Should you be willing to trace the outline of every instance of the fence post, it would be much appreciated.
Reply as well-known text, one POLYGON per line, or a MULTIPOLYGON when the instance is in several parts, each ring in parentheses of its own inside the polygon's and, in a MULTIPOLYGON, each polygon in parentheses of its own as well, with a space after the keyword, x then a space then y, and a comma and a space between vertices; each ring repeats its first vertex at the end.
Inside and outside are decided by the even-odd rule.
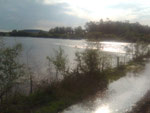
POLYGON ((119 67, 119 56, 117 56, 117 67, 119 67))

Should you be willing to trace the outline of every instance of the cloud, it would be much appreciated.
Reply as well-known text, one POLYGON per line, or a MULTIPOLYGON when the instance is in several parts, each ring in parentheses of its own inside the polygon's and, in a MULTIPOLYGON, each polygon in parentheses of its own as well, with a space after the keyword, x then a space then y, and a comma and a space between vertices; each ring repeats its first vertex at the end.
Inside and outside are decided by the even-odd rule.
POLYGON ((96 20, 109 18, 112 20, 129 20, 132 22, 138 21, 143 24, 150 24, 149 20, 150 16, 149 11, 150 13, 150 2, 147 0, 95 0, 91 0, 93 1, 87 0, 0 0, 0 29, 7 30, 18 29, 37 28, 41 28, 47 30, 52 27, 59 26, 73 26, 82 25, 86 22, 92 20, 96 20))
POLYGON ((80 24, 86 22, 86 19, 82 19, 75 16, 69 15, 65 12, 68 12, 69 11, 68 6, 66 3, 48 4, 42 4, 44 3, 40 0, 1 0, 0 3, 0 29, 8 30, 17 29, 37 28, 42 28, 47 30, 55 25, 55 26, 64 25, 69 26, 73 26, 77 24, 77 23, 80 24), (44 23, 45 21, 45 25, 44 23))
POLYGON ((129 20, 133 22, 138 21, 144 24, 150 24, 150 22, 148 22, 149 17, 150 17, 149 13, 150 11, 150 4, 149 0, 110 0, 91 0, 93 1, 87 0, 43 0, 43 3, 48 4, 66 3, 70 6, 67 8, 71 9, 66 13, 68 14, 80 17, 81 18, 85 18, 89 20, 100 20, 98 19, 102 18, 104 19, 109 18, 113 20, 129 20), (145 21, 146 19, 147 21, 145 21))
MULTIPOLYGON (((146 1, 148 0, 144 0, 142 3, 141 0, 137 0, 137 2, 134 1, 136 0, 131 1, 133 2, 125 2, 114 5, 113 4, 110 8, 114 10, 114 9, 117 10, 121 10, 122 14, 121 14, 118 16, 116 16, 117 21, 118 20, 124 20, 122 19, 130 20, 132 22, 138 21, 143 24, 149 24, 150 26, 150 22, 144 20, 148 20, 150 17, 150 13, 149 15, 150 9, 150 7, 148 7, 146 1), (127 11, 126 12, 126 13, 123 12, 127 11)), ((148 4, 150 5, 149 2, 148 4)))

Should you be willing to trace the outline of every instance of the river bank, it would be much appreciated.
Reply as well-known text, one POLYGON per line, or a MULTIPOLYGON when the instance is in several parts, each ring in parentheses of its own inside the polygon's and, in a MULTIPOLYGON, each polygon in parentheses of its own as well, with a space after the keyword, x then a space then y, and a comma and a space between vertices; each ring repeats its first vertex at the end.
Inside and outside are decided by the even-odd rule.
POLYGON ((125 65, 119 65, 118 67, 106 69, 100 72, 96 72, 91 71, 84 73, 79 74, 78 71, 74 71, 73 73, 69 73, 72 75, 67 76, 61 81, 54 82, 50 84, 44 82, 39 85, 38 85, 37 89, 34 93, 27 96, 20 94, 16 94, 13 98, 9 98, 9 102, 3 103, 2 109, 3 108, 4 113, 9 113, 13 111, 13 113, 28 113, 32 112, 39 113, 57 113, 74 104, 81 102, 90 98, 94 98, 97 93, 99 93, 103 94, 107 88, 108 83, 116 80, 126 75, 126 73, 131 72, 136 72, 140 71, 144 68, 145 64, 144 57, 149 57, 149 53, 148 55, 138 57, 135 59, 129 62, 125 65))

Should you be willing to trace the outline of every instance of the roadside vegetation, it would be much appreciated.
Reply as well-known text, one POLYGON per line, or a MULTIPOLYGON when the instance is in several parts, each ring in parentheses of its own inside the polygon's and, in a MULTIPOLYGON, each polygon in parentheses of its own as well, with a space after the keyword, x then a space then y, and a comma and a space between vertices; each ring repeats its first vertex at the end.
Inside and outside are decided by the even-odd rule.
POLYGON ((17 60, 18 57, 21 51, 22 47, 20 44, 16 45, 15 46, 11 48, 7 47, 4 47, 3 43, 2 45, 1 43, 0 52, 0 100, 2 104, 3 102, 4 96, 8 96, 10 94, 8 94, 11 89, 17 84, 19 78, 23 76, 24 75, 23 64, 18 63, 17 60))
MULTIPOLYGON (((14 90, 19 84, 20 80, 26 76, 25 72, 26 66, 22 64, 17 60, 21 51, 21 45, 17 45, 13 47, 7 47, 3 45, 1 46, 0 53, 0 94, 1 103, 0 104, 0 113, 56 113, 60 112, 69 106, 83 101, 86 99, 94 97, 98 93, 103 94, 106 89, 109 82, 116 80, 123 76, 125 76, 127 72, 132 71, 136 72, 144 66, 144 58, 148 58, 150 54, 146 44, 141 42, 139 45, 134 45, 134 53, 132 49, 128 48, 128 54, 132 54, 133 58, 128 62, 121 62, 117 56, 116 59, 116 67, 112 66, 111 57, 98 49, 87 49, 82 52, 75 52, 76 60, 75 58, 76 63, 73 69, 67 61, 67 57, 64 52, 61 48, 55 51, 55 56, 49 56, 46 58, 48 63, 48 69, 53 68, 55 71, 55 75, 56 79, 52 80, 43 81, 39 84, 35 83, 36 87, 33 91, 33 88, 28 95, 20 92, 14 92, 14 90), (138 51, 146 51, 144 52, 137 52, 138 51)), ((30 76, 29 80, 31 84, 33 78, 30 76)), ((50 72, 48 76, 52 76, 50 72)), ((32 87, 32 84, 29 86, 32 87)))

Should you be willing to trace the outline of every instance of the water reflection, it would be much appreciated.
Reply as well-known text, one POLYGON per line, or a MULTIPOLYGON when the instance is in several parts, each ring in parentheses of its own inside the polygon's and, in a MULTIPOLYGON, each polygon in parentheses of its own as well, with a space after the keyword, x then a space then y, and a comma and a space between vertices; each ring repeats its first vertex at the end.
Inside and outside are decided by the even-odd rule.
POLYGON ((111 113, 111 112, 108 105, 104 105, 100 107, 93 113, 111 113))
POLYGON ((21 43, 23 46, 23 56, 22 54, 23 60, 21 61, 27 62, 26 60, 27 58, 25 57, 29 57, 28 61, 33 68, 36 68, 35 71, 36 72, 40 71, 39 73, 41 72, 45 74, 46 70, 47 63, 46 56, 52 56, 54 55, 54 51, 52 50, 56 49, 56 50, 61 46, 62 50, 63 48, 65 52, 68 56, 69 63, 71 66, 74 65, 75 62, 73 62, 75 58, 75 52, 78 51, 82 51, 87 48, 91 46, 94 48, 98 46, 104 51, 107 51, 108 54, 113 55, 116 59, 116 56, 122 56, 122 60, 124 60, 123 57, 125 52, 125 48, 128 44, 129 43, 111 42, 88 42, 85 40, 78 40, 60 39, 53 39, 39 38, 15 37, 4 37, 4 40, 7 45, 11 46, 17 43, 21 43), (29 53, 28 55, 26 54, 29 53), (29 52, 30 50, 30 54, 29 52), (38 70, 37 68, 38 67, 38 70))
POLYGON ((83 104, 81 107, 81 104, 75 105, 70 107, 70 109, 63 112, 64 113, 125 113, 128 111, 132 110, 132 107, 135 106, 136 102, 138 102, 150 89, 150 76, 149 74, 150 64, 147 64, 146 68, 143 72, 138 74, 139 75, 134 75, 133 73, 129 73, 124 77, 120 78, 120 79, 109 84, 108 89, 104 97, 105 98, 97 97, 93 103, 93 105, 85 107, 86 105, 83 108, 83 104), (89 109, 86 108, 91 108, 89 109))

